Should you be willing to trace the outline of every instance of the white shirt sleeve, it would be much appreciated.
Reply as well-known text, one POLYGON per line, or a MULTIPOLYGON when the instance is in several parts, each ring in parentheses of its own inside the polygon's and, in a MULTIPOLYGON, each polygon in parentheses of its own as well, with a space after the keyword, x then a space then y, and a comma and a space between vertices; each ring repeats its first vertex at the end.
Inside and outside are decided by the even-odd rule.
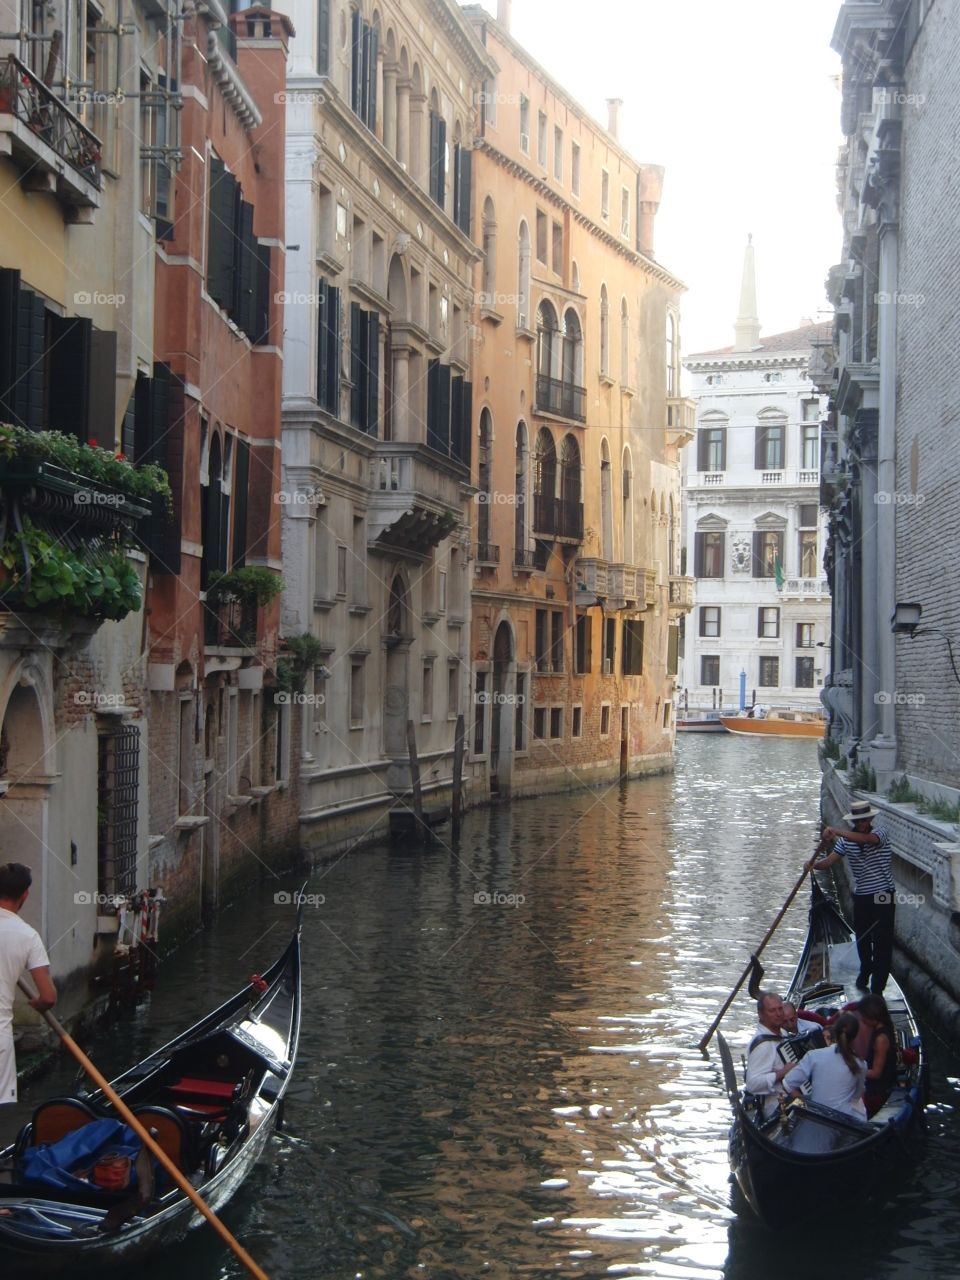
POLYGON ((24 965, 25 969, 30 970, 49 965, 49 959, 40 936, 36 931, 32 931, 27 957, 24 965))
POLYGON ((776 1040, 768 1040, 757 1045, 748 1056, 746 1072, 745 1087, 750 1092, 758 1095, 769 1094, 778 1088, 775 1073, 779 1065, 776 1040))

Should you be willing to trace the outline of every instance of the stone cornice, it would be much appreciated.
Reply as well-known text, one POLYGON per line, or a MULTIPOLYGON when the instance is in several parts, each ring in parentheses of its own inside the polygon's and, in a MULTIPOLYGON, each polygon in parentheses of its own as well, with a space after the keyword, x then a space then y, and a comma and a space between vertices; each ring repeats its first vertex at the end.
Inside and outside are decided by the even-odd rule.
POLYGON ((762 352, 725 353, 713 356, 701 355, 693 355, 682 358, 682 364, 690 373, 722 371, 741 372, 754 368, 782 368, 806 366, 809 360, 809 350, 805 352, 772 352, 766 355, 762 352))
POLYGON ((492 73, 497 69, 497 65, 475 33, 462 8, 455 0, 428 0, 427 6, 439 20, 439 24, 450 39, 457 52, 462 55, 471 71, 481 77, 486 73, 492 73))
POLYGON ((474 151, 483 151, 497 164, 513 177, 522 181, 543 199, 559 209, 569 212, 573 220, 606 246, 633 264, 639 266, 655 279, 678 292, 685 292, 687 286, 654 260, 637 251, 588 217, 559 194, 544 180, 494 146, 487 138, 475 138, 474 151))

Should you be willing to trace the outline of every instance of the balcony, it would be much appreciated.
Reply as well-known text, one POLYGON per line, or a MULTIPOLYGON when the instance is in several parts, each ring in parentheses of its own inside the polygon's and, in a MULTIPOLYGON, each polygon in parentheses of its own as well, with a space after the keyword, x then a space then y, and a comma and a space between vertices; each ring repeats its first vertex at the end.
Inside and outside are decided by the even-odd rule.
POLYGON ((24 170, 23 185, 30 190, 47 191, 56 196, 71 212, 75 221, 89 221, 100 202, 101 178, 101 142, 58 97, 14 55, 10 54, 0 65, 0 154, 7 154, 24 170))
POLYGON ((258 608, 256 600, 240 600, 207 601, 204 605, 204 644, 206 650, 254 650, 257 638, 258 608))
POLYGON ((536 385, 536 412, 550 414, 584 424, 586 420, 585 402, 586 392, 584 387, 538 373, 536 385))
POLYGON ((477 567, 494 567, 499 565, 500 561, 500 546, 488 543, 478 543, 476 549, 476 556, 475 558, 477 567))
MULTIPOLYGON (((635 567, 624 564, 610 564, 608 572, 609 592, 611 604, 615 603, 615 607, 625 607, 629 604, 635 604, 638 599, 638 571, 635 567)), ((639 570, 640 591, 643 591, 643 570, 639 570)))
POLYGON ((403 554, 421 560, 463 521, 463 500, 460 487, 467 482, 467 470, 454 459, 444 459, 425 446, 408 442, 379 442, 371 463, 370 482, 371 493, 368 510, 368 545, 371 550, 403 554))
POLYGON ((701 488, 734 487, 738 488, 805 487, 818 488, 820 483, 820 469, 775 468, 760 470, 751 468, 741 471, 719 471, 691 472, 688 479, 688 488, 701 488))
POLYGON ((829 582, 826 578, 786 578, 781 593, 782 599, 830 600, 829 582))
POLYGON ((583 503, 562 499, 558 499, 557 504, 557 520, 556 535, 559 540, 580 543, 583 539, 583 503))
POLYGON ((597 603, 599 599, 605 600, 609 594, 609 566, 603 559, 591 558, 578 558, 576 566, 577 584, 577 604, 584 606, 597 603))
POLYGON ((670 575, 669 580, 669 608, 670 616, 674 617, 692 610, 694 602, 694 578, 686 576, 670 575))
POLYGON ((519 573, 532 573, 535 568, 535 553, 517 546, 514 551, 513 564, 514 570, 519 573))
POLYGON ((533 531, 534 535, 553 537, 556 533, 557 517, 557 499, 551 496, 534 494, 533 509, 533 531))
POLYGON ((696 411, 695 402, 691 399, 676 397, 668 397, 666 401, 666 430, 668 447, 681 448, 694 438, 696 426, 696 411))

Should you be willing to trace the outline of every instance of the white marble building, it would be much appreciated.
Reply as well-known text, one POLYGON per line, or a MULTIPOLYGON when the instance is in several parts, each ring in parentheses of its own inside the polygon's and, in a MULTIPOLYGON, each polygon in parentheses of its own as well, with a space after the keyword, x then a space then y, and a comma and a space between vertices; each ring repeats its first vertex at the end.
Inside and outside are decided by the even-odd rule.
POLYGON ((696 404, 696 437, 685 449, 683 530, 686 570, 695 576, 695 607, 686 624, 679 684, 681 708, 738 707, 743 673, 747 705, 817 709, 829 662, 830 598, 823 562, 825 535, 819 503, 820 465, 820 422, 825 402, 808 376, 807 364, 814 344, 829 340, 830 326, 812 324, 761 339, 757 314, 753 245, 747 246, 734 346, 690 356, 683 363, 692 376, 690 393, 696 404))

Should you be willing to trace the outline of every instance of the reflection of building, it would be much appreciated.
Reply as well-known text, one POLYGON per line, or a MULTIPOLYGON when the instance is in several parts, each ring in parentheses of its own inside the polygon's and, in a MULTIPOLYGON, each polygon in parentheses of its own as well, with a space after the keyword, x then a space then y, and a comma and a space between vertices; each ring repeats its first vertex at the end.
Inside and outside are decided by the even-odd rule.
POLYGON ((954 173, 940 158, 953 150, 960 122, 960 63, 957 56, 958 5, 882 0, 869 6, 849 1, 840 6, 832 44, 843 60, 842 133, 838 178, 844 229, 841 257, 828 274, 828 292, 835 308, 834 349, 817 378, 831 399, 824 446, 824 499, 831 515, 828 557, 834 599, 833 678, 824 698, 831 710, 831 742, 823 763, 824 816, 832 823, 848 808, 852 790, 869 794, 892 838, 897 895, 896 941, 950 997, 940 1010, 955 1020, 960 996, 958 941, 960 846, 957 842, 960 683, 955 664, 959 627, 955 584, 958 541, 956 506, 960 459, 955 427, 956 379, 954 355, 960 336, 954 281, 958 258, 951 193, 954 173), (898 603, 922 608, 916 635, 894 634, 890 626, 898 603))
POLYGON ((617 103, 611 103, 610 131, 597 125, 509 34, 506 3, 497 22, 477 6, 466 11, 499 70, 484 85, 474 177, 474 221, 484 249, 475 304, 473 428, 477 445, 471 563, 474 718, 470 742, 475 782, 480 795, 538 790, 667 766, 672 753, 675 642, 690 583, 679 574, 677 449, 686 438, 688 405, 678 397, 678 281, 653 258, 653 230, 663 170, 637 164, 617 141, 617 103))
POLYGON ((684 700, 697 707, 738 705, 741 673, 745 672, 747 702, 816 708, 825 677, 830 608, 827 581, 822 567, 823 539, 819 502, 821 398, 806 372, 812 349, 830 340, 828 325, 812 325, 761 339, 757 317, 753 246, 747 246, 735 346, 692 356, 683 361, 693 376, 692 392, 697 405, 697 435, 687 448, 685 470, 685 549, 696 580, 695 608, 686 626, 681 682, 684 700))
POLYGON ((327 844, 372 830, 394 804, 409 804, 407 721, 413 720, 426 795, 449 786, 456 721, 466 695, 467 545, 471 402, 468 325, 476 250, 470 235, 473 96, 490 64, 453 0, 349 4, 347 0, 297 1, 287 116, 287 229, 288 256, 283 413, 284 632, 292 637, 310 633, 318 644, 317 674, 309 678, 302 736, 302 838, 309 847, 327 844))

